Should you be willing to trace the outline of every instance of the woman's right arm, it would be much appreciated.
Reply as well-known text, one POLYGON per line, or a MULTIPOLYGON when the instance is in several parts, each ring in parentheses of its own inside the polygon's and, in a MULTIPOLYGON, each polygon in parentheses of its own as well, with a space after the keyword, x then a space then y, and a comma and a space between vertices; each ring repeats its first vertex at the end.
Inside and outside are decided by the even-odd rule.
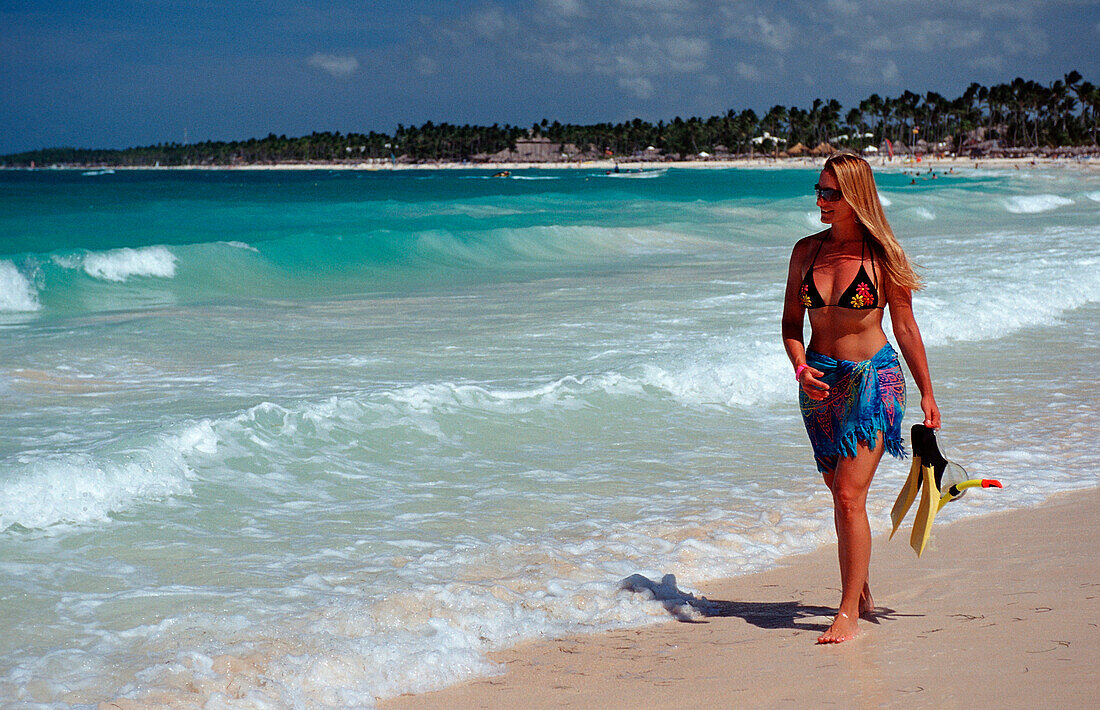
POLYGON ((782 321, 782 336, 785 349, 797 376, 800 385, 811 399, 820 400, 826 396, 828 385, 818 380, 824 373, 818 369, 806 365, 806 354, 803 333, 805 317, 805 310, 800 297, 800 291, 802 279, 802 266, 807 256, 808 238, 798 241, 792 251, 786 283, 782 321))

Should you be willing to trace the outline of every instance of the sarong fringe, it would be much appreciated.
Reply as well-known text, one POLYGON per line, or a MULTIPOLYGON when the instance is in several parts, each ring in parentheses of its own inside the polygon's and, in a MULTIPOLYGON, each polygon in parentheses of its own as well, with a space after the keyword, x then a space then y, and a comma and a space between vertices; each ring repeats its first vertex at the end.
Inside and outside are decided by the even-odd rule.
POLYGON ((837 444, 838 452, 841 457, 856 457, 858 442, 864 442, 868 448, 872 447, 880 431, 883 435, 886 452, 896 458, 905 458, 909 455, 905 449, 903 437, 899 436, 892 436, 889 427, 885 423, 877 424, 862 425, 844 435, 837 444))

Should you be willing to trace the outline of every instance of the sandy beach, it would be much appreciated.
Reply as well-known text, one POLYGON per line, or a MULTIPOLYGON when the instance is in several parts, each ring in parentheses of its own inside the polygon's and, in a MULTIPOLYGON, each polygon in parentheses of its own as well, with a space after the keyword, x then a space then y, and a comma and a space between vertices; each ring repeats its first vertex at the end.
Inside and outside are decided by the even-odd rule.
POLYGON ((1092 676, 1100 650, 1100 531, 1095 523, 1100 513, 1100 488, 1055 496, 1039 507, 966 519, 936 528, 925 555, 918 560, 900 533, 894 540, 876 539, 872 564, 872 588, 880 611, 875 623, 861 622, 861 637, 837 646, 817 646, 814 639, 826 628, 839 595, 835 545, 785 560, 779 569, 698 585, 703 613, 669 602, 670 622, 650 627, 538 641, 492 655, 504 675, 474 680, 435 693, 403 696, 381 704, 387 710, 424 710, 436 708, 625 708, 805 707, 809 706, 938 708, 1097 707, 1100 694, 1092 676))

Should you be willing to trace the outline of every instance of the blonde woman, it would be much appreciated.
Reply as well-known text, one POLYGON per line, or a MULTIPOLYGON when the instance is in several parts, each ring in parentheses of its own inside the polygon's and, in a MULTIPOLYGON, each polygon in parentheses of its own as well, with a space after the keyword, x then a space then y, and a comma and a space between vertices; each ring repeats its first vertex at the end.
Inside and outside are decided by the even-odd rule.
POLYGON ((829 629, 817 639, 819 643, 840 643, 856 636, 858 616, 873 614, 874 606, 868 582, 872 539, 866 509, 869 486, 884 452, 905 456, 900 425, 905 405, 905 383, 897 355, 881 327, 885 307, 890 309, 893 334, 920 392, 925 426, 940 428, 940 414, 934 398, 924 345, 912 311, 912 292, 922 286, 883 214, 869 163, 855 154, 840 153, 827 160, 815 188, 821 220, 829 229, 801 239, 794 247, 789 266, 782 323, 783 341, 800 387, 800 406, 818 468, 832 494, 843 593, 837 615, 829 629), (809 346, 803 344, 803 325, 808 311, 811 330, 809 346))

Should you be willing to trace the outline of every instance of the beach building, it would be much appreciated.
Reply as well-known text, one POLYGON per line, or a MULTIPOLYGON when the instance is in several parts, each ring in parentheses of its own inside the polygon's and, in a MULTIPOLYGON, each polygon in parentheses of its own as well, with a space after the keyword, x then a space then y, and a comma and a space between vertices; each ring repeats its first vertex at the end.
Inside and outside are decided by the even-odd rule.
POLYGON ((581 151, 573 144, 565 144, 554 142, 543 136, 529 136, 516 141, 514 150, 506 149, 490 154, 484 154, 475 157, 490 162, 535 162, 539 163, 567 161, 579 155, 581 151))

